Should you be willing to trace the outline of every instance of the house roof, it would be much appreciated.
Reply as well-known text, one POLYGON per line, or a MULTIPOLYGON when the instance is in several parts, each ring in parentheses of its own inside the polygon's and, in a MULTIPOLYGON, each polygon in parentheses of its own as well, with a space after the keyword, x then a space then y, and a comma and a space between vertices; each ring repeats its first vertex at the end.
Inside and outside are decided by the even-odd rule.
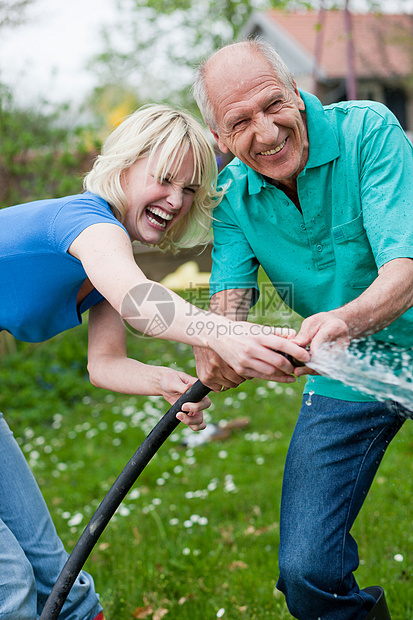
MULTIPOLYGON (((325 78, 342 78, 348 73, 347 46, 347 37, 344 11, 334 10, 324 11, 322 19, 320 13, 315 11, 299 12, 287 12, 276 10, 270 10, 261 14, 265 21, 272 31, 272 43, 283 55, 282 51, 277 45, 277 34, 282 40, 281 47, 285 48, 285 43, 289 39, 291 44, 298 44, 299 49, 309 55, 307 62, 316 63, 320 73, 325 78)), ((353 34, 354 64, 357 77, 382 78, 397 76, 405 77, 413 73, 413 43, 412 39, 413 23, 413 16, 405 14, 370 14, 352 14, 351 19, 353 34)))

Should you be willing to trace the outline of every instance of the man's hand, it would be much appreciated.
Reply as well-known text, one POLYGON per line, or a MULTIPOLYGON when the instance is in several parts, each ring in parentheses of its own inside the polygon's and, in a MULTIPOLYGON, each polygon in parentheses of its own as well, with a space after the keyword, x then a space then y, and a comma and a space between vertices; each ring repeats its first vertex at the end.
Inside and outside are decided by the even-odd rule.
POLYGON ((236 387, 246 380, 239 375, 223 360, 215 352, 211 350, 199 347, 194 347, 194 354, 196 362, 197 375, 200 380, 214 391, 219 392, 224 388, 228 389, 236 387))
MULTIPOLYGON (((310 344, 310 354, 313 355, 320 347, 328 345, 332 347, 346 348, 350 342, 350 332, 347 323, 337 315, 338 311, 332 311, 330 312, 324 312, 313 315, 304 320, 297 336, 292 338, 293 341, 301 346, 306 347, 310 344)), ((307 374, 318 374, 313 370, 306 366, 302 367, 297 367, 294 371, 295 376, 301 376, 307 374)))
MULTIPOLYGON (((368 288, 357 298, 345 305, 332 311, 315 314, 305 319, 297 336, 291 340, 302 346, 311 345, 311 354, 315 353, 322 345, 330 345, 336 347, 346 347, 353 338, 363 338, 379 331, 393 322, 407 310, 413 306, 413 260, 409 258, 396 258, 385 264, 379 269, 378 276, 368 288)), ((295 369, 296 376, 315 373, 309 369, 304 367, 295 369)))
POLYGON ((242 327, 238 335, 234 333, 235 329, 224 338, 216 340, 214 347, 218 352, 214 353, 204 349, 196 351, 197 367, 197 372, 200 379, 215 391, 221 391, 222 387, 237 387, 244 379, 257 378, 285 383, 295 382, 294 367, 289 360, 289 356, 305 363, 309 360, 309 354, 305 349, 295 344, 288 336, 295 335, 293 331, 274 327, 269 332, 268 327, 246 322, 241 324, 233 322, 235 327, 242 327))
MULTIPOLYGON (((212 350, 200 347, 194 347, 194 354, 196 362, 197 375, 202 382, 216 392, 220 392, 223 388, 227 389, 237 387, 246 379, 239 375, 216 353, 212 350)), ((210 311, 216 314, 229 317, 234 320, 246 320, 251 300, 252 290, 248 289, 222 290, 211 297, 210 311)))
POLYGON ((350 340, 349 335, 349 328, 345 321, 337 316, 334 311, 330 312, 324 312, 313 315, 304 320, 301 326, 299 333, 295 337, 291 338, 292 341, 304 347, 311 345, 311 350, 315 350, 325 343, 333 343, 343 347, 348 345, 350 340))
POLYGON ((296 380, 293 374, 294 366, 279 352, 283 352, 304 362, 308 361, 308 353, 303 349, 295 345, 291 339, 292 330, 274 327, 269 330, 267 326, 257 325, 246 321, 252 297, 252 289, 233 289, 218 292, 211 299, 211 311, 232 321, 232 324, 224 323, 220 334, 211 332, 209 340, 209 349, 196 347, 194 351, 197 364, 197 373, 200 380, 214 391, 220 391, 224 388, 236 387, 246 379, 256 377, 286 383, 294 382, 296 380))

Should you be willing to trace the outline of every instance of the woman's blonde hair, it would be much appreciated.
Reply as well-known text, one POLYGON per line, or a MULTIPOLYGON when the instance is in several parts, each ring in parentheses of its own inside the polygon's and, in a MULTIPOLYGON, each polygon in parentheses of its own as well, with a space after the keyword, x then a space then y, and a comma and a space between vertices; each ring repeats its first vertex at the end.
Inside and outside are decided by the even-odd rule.
POLYGON ((121 174, 139 159, 152 157, 160 147, 160 155, 156 167, 155 176, 161 183, 166 178, 177 173, 187 152, 191 147, 194 160, 194 172, 191 183, 199 185, 194 195, 193 203, 187 215, 166 233, 158 247, 175 251, 181 248, 188 248, 207 243, 209 239, 213 208, 220 202, 223 192, 217 190, 217 166, 214 152, 203 127, 189 114, 166 105, 150 104, 139 109, 123 121, 107 138, 91 170, 84 179, 84 188, 102 197, 109 203, 115 216, 122 223, 128 208, 127 200, 121 185, 121 174))

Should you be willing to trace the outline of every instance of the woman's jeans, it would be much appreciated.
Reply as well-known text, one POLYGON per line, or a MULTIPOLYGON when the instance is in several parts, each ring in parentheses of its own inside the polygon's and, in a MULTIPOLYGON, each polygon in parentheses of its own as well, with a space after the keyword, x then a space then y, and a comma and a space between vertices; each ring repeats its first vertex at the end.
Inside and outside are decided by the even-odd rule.
MULTIPOLYGON (((38 618, 50 592, 68 556, 57 534, 38 486, 19 447, 1 413, 0 415, 0 620, 34 620, 38 618)), ((95 592, 92 578, 85 572, 80 573, 59 616, 59 620, 92 620, 100 611, 99 597, 95 592)))
POLYGON ((362 620, 373 605, 374 599, 359 589, 352 573, 358 568, 359 561, 356 543, 350 534, 350 530, 367 494, 380 462, 389 443, 403 424, 405 410, 393 403, 365 402, 351 402, 313 395, 311 405, 303 403, 287 456, 283 485, 280 528, 280 578, 277 586, 285 595, 290 614, 301 620, 362 620))

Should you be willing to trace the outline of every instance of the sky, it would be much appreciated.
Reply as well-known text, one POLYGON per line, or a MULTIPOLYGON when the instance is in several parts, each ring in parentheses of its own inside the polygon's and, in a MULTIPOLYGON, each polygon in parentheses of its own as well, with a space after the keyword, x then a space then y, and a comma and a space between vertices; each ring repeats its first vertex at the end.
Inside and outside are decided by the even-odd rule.
MULTIPOLYGON (((104 24, 109 24, 117 18, 116 0, 36 0, 27 12, 27 23, 15 29, 4 30, 1 34, 0 45, 0 80, 11 86, 18 101, 25 103, 43 99, 53 102, 69 102, 80 103, 97 82, 91 72, 86 70, 87 61, 103 47, 99 32, 104 24)), ((403 10, 413 12, 413 0, 386 0, 382 2, 386 12, 403 10)), ((351 0, 355 10, 363 7, 363 0, 351 0)))
POLYGON ((102 50, 102 42, 99 34, 101 27, 116 18, 115 0, 35 0, 26 13, 27 23, 15 28, 2 31, 0 42, 0 80, 12 86, 18 98, 22 100, 45 97, 52 102, 73 101, 81 101, 85 95, 95 84, 93 75, 85 69, 88 60, 96 53, 102 50))

